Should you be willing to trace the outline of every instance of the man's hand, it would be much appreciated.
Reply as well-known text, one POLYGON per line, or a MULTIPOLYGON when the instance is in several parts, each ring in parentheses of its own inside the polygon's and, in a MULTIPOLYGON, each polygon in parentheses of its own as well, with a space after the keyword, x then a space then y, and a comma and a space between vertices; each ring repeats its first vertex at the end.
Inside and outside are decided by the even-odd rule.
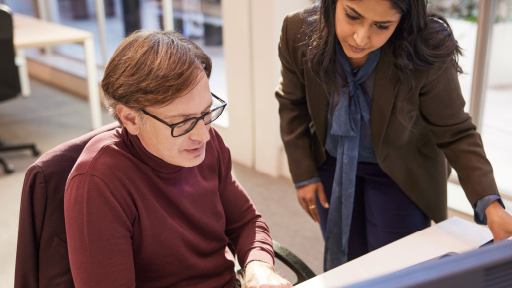
POLYGON ((496 242, 504 240, 512 236, 512 215, 505 211, 498 201, 494 201, 486 208, 485 212, 487 219, 488 226, 492 233, 495 241, 496 242))
POLYGON ((259 261, 251 261, 245 268, 245 288, 285 288, 293 288, 289 281, 276 274, 273 269, 273 266, 267 263, 259 261))
POLYGON ((300 187, 296 189, 298 200, 300 204, 305 211, 315 222, 320 223, 320 218, 316 206, 316 195, 318 194, 319 199, 323 207, 328 208, 329 206, 328 202, 325 195, 323 186, 321 182, 318 182, 300 187))

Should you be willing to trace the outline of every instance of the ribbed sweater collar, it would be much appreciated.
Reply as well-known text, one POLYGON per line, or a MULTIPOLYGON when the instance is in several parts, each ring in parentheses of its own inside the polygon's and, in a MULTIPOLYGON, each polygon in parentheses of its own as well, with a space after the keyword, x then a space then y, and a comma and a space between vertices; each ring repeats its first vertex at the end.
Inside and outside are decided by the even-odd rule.
POLYGON ((161 173, 175 173, 181 170, 184 167, 171 164, 154 155, 147 150, 142 143, 137 135, 133 135, 128 132, 126 128, 122 127, 121 136, 133 156, 141 162, 148 166, 154 170, 161 173))

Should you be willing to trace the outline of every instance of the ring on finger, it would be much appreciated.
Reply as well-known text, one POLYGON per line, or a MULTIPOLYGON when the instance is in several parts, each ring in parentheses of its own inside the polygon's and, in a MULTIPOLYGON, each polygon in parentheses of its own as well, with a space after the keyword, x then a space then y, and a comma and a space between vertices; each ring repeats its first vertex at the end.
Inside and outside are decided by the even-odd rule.
POLYGON ((308 209, 314 209, 318 206, 314 205, 312 205, 308 207, 310 208, 308 209))

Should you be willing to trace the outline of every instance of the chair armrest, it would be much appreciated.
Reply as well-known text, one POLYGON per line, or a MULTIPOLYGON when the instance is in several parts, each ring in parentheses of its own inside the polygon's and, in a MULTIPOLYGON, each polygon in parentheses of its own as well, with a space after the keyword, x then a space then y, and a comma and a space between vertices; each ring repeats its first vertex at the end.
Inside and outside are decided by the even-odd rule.
POLYGON ((293 253, 289 250, 273 239, 273 245, 276 258, 282 262, 288 267, 295 273, 297 277, 297 281, 294 286, 316 276, 316 274, 299 258, 293 253))

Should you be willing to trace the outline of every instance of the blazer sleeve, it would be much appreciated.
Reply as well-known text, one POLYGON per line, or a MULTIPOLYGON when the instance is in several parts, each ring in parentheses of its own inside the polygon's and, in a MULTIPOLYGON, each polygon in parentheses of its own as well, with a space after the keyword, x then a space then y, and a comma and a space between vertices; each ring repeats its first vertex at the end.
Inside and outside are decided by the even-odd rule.
POLYGON ((460 183, 464 190, 468 199, 473 206, 482 197, 493 194, 500 195, 493 175, 493 169, 485 154, 481 137, 468 114, 464 112, 465 102, 461 92, 454 60, 452 59, 445 65, 436 65, 428 71, 426 80, 420 91, 420 108, 423 118, 432 131, 437 145, 444 153, 451 166, 457 171, 460 183))
POLYGON ((312 150, 312 134, 309 127, 312 120, 308 108, 306 97, 304 77, 304 68, 302 62, 302 54, 300 50, 302 46, 299 42, 303 37, 300 37, 304 21, 300 12, 286 16, 283 23, 280 40, 278 48, 279 57, 281 62, 281 77, 280 82, 276 90, 275 95, 279 103, 280 128, 281 136, 288 159, 288 163, 293 182, 298 183, 318 176, 315 162, 312 150))
POLYGON ((14 287, 39 287, 39 250, 44 219, 46 208, 46 185, 43 172, 38 165, 32 165, 26 173, 22 191, 22 195, 20 209, 18 236, 15 269, 15 282, 14 287))

